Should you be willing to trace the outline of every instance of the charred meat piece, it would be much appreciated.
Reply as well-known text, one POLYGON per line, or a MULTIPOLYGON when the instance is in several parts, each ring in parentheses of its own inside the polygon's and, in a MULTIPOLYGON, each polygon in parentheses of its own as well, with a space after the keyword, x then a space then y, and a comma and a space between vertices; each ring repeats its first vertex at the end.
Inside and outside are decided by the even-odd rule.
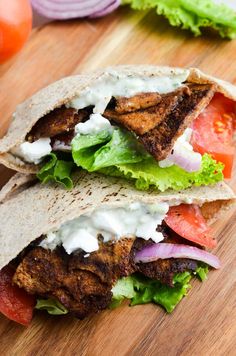
POLYGON ((110 120, 111 120, 133 132, 137 135, 143 135, 151 130, 159 124, 173 108, 176 104, 178 99, 178 95, 166 95, 165 100, 162 99, 159 104, 148 108, 124 114, 119 114, 114 110, 105 110, 103 116, 110 120))
POLYGON ((62 287, 53 292, 53 296, 59 300, 68 310, 76 315, 79 319, 83 319, 90 314, 95 313, 103 309, 107 308, 110 303, 112 298, 112 294, 111 290, 112 286, 109 284, 101 283, 100 279, 94 274, 90 272, 86 271, 78 270, 68 274, 63 281, 62 287))
POLYGON ((153 155, 156 160, 162 160, 166 158, 170 152, 177 138, 182 135, 185 130, 209 103, 213 96, 214 92, 214 86, 211 85, 189 84, 190 93, 183 92, 183 94, 178 98, 178 102, 164 120, 152 130, 139 137, 140 141, 151 155, 153 155))
POLYGON ((61 281, 65 277, 66 273, 66 264, 67 254, 61 254, 57 251, 58 252, 51 252, 50 250, 46 250, 40 247, 36 247, 29 252, 22 261, 18 267, 14 276, 14 282, 19 286, 24 288, 28 293, 33 294, 37 293, 41 295, 45 295, 49 292, 58 288, 61 287, 61 281))
POLYGON ((46 250, 40 247, 34 248, 31 252, 30 251, 17 268, 14 278, 14 282, 19 286, 25 289, 28 293, 57 298, 61 303, 78 317, 83 318, 90 314, 105 308, 109 305, 112 295, 111 290, 118 278, 131 274, 133 270, 130 260, 130 253, 133 243, 133 239, 123 239, 116 243, 110 242, 105 244, 101 243, 98 251, 91 253, 89 257, 85 257, 82 252, 68 256, 63 249, 58 249, 54 251, 46 250))
POLYGON ((157 93, 153 92, 154 93, 141 93, 129 98, 125 97, 118 97, 114 98, 114 109, 116 113, 121 114, 127 113, 135 111, 142 109, 144 109, 157 105, 161 100, 161 95, 157 93))
POLYGON ((174 92, 161 95, 161 100, 157 105, 144 109, 124 114, 120 114, 114 110, 109 109, 105 110, 104 116, 110 120, 112 120, 136 134, 141 142, 149 153, 157 160, 165 159, 170 152, 176 140, 199 114, 208 104, 213 96, 214 92, 214 86, 207 84, 186 84, 174 92))
POLYGON ((137 271, 146 276, 160 281, 164 284, 171 286, 173 286, 173 278, 175 274, 187 271, 195 271, 197 268, 197 262, 193 260, 189 259, 182 259, 184 258, 178 259, 171 258, 169 259, 160 259, 156 261, 147 263, 140 263, 136 265, 137 271))
POLYGON ((62 107, 54 110, 40 119, 34 126, 31 130, 27 137, 28 141, 32 142, 42 137, 53 137, 67 132, 74 131, 74 126, 80 122, 87 120, 91 112, 90 108, 79 110, 77 114, 76 109, 70 108, 62 107))
POLYGON ((103 283, 107 283, 108 280, 110 284, 114 284, 117 279, 123 276, 129 275, 133 272, 133 268, 130 262, 130 254, 132 246, 133 246, 134 240, 129 238, 124 238, 115 242, 111 241, 107 243, 101 243, 98 251, 91 253, 88 258, 84 258, 82 254, 76 254, 72 255, 69 264, 69 269, 73 271, 79 269, 89 271, 97 275, 103 283))
POLYGON ((29 252, 28 254, 19 265, 14 276, 13 281, 19 286, 25 289, 28 293, 40 295, 46 297, 52 297, 56 298, 69 310, 74 313, 80 318, 85 318, 88 314, 96 312, 107 307, 111 300, 112 295, 111 291, 112 285, 109 279, 106 283, 102 283, 99 277, 95 274, 89 271, 83 270, 68 270, 68 264, 70 257, 63 251, 58 249, 54 251, 48 250, 38 247, 29 252))

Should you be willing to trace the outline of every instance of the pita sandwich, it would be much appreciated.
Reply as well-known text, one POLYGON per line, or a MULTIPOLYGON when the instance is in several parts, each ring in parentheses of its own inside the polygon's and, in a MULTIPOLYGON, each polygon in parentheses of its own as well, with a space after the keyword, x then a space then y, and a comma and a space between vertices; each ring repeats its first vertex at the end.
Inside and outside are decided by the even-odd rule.
POLYGON ((135 189, 130 181, 81 171, 73 175, 74 188, 67 190, 55 184, 41 185, 34 177, 18 173, 7 184, 1 191, 0 216, 1 221, 0 232, 1 249, 0 254, 0 311, 8 317, 24 325, 28 325, 32 317, 34 307, 47 310, 52 315, 71 313, 81 319, 109 307, 117 306, 125 299, 130 299, 132 304, 153 302, 161 305, 170 313, 187 292, 191 277, 205 278, 209 267, 220 268, 220 261, 216 256, 205 250, 216 246, 216 241, 208 225, 235 202, 235 195, 224 182, 210 187, 196 187, 178 192, 168 191, 158 194, 155 189, 144 193, 135 189))
POLYGON ((80 167, 89 172, 99 172, 105 175, 122 177, 132 181, 140 189, 148 189, 151 185, 162 191, 169 189, 181 190, 194 186, 214 184, 223 179, 223 175, 228 179, 231 175, 234 151, 233 142, 233 122, 235 115, 236 87, 231 84, 207 75, 194 68, 189 69, 149 66, 117 66, 90 74, 76 75, 62 79, 43 89, 17 107, 7 134, 0 141, 0 162, 10 168, 23 173, 37 173, 39 179, 44 182, 55 180, 68 188, 72 186, 71 173, 80 167))

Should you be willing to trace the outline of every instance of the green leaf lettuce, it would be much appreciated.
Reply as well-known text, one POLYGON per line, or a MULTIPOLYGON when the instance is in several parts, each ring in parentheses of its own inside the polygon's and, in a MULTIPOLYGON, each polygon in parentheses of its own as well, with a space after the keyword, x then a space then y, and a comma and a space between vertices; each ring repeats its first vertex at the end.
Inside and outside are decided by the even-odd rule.
POLYGON ((149 155, 137 141, 135 137, 130 133, 120 129, 116 129, 111 133, 103 131, 95 135, 83 135, 75 137, 72 142, 72 154, 74 161, 77 165, 90 172, 98 171, 106 175, 122 177, 126 178, 130 180, 134 180, 137 189, 144 190, 152 186, 162 191, 164 191, 169 188, 177 190, 185 189, 194 185, 196 186, 213 184, 223 179, 223 173, 222 175, 223 165, 215 162, 209 155, 205 154, 202 160, 202 166, 200 171, 191 173, 185 171, 178 166, 174 166, 166 168, 161 168, 153 157, 149 155))
POLYGON ((39 310, 46 310, 49 314, 54 315, 63 315, 68 313, 68 310, 57 300, 49 298, 50 299, 38 299, 36 304, 35 308, 39 310))
POLYGON ((190 281, 193 276, 197 276, 201 281, 205 280, 208 272, 208 266, 199 266, 195 272, 185 272, 176 274, 173 279, 173 287, 163 284, 159 281, 138 274, 134 274, 128 277, 121 278, 113 288, 112 290, 113 294, 112 302, 110 306, 112 308, 119 306, 124 299, 129 299, 131 306, 139 304, 153 303, 161 305, 168 313, 172 312, 183 297, 187 295, 189 289, 191 288, 190 281))
POLYGON ((201 28, 206 27, 210 27, 218 31, 221 36, 232 39, 236 37, 236 12, 227 5, 227 1, 222 1, 222 4, 218 4, 211 0, 197 0, 193 1, 189 0, 122 0, 123 5, 128 4, 135 10, 142 10, 155 9, 158 15, 162 15, 167 18, 172 26, 179 26, 184 29, 189 29, 197 36, 201 34, 201 28))
POLYGON ((168 189, 180 190, 188 188, 192 186, 210 185, 222 180, 223 178, 223 165, 212 159, 209 155, 205 154, 202 159, 202 167, 200 171, 190 173, 175 165, 170 167, 161 168, 153 158, 147 159, 140 163, 121 165, 101 170, 101 172, 108 175, 124 177, 135 180, 136 188, 140 190, 146 190, 151 187, 155 187, 161 191, 164 191, 168 189))
MULTIPOLYGON (((188 292, 191 287, 190 282, 192 276, 197 276, 202 282, 207 278, 208 266, 204 264, 200 264, 194 273, 186 272, 176 274, 173 279, 173 287, 165 285, 158 281, 141 275, 136 273, 127 277, 120 278, 112 289, 113 297, 109 308, 116 308, 126 299, 130 300, 130 305, 133 306, 139 304, 153 303, 161 305, 168 313, 171 313, 177 305, 188 292)), ((48 298, 50 299, 38 299, 35 308, 39 310, 45 310, 52 315, 63 315, 68 313, 68 310, 56 299, 48 298)))
POLYGON ((189 173, 175 165, 170 167, 161 168, 156 160, 150 154, 145 151, 143 147, 132 134, 124 130, 116 128, 113 132, 103 131, 93 135, 78 135, 72 141, 72 156, 66 157, 67 161, 59 158, 60 154, 52 153, 46 157, 46 162, 36 176, 44 183, 52 181, 62 184, 65 188, 70 189, 73 185, 71 175, 73 169, 76 165, 89 172, 93 172, 97 171, 106 175, 121 177, 133 181, 137 189, 146 190, 152 187, 162 191, 169 189, 180 190, 193 186, 197 186, 214 184, 223 179, 223 164, 215 162, 208 154, 203 155, 201 169, 197 172, 189 173))
POLYGON ((67 189, 71 189, 73 187, 73 183, 71 178, 71 174, 74 163, 70 161, 59 160, 56 154, 52 153, 46 157, 46 162, 40 170, 37 175, 38 179, 43 183, 46 183, 50 181, 53 181, 62 185, 67 189))
POLYGON ((99 170, 106 167, 115 166, 119 164, 134 163, 140 162, 149 156, 131 133, 120 129, 116 129, 111 133, 107 131, 102 131, 94 135, 81 135, 74 138, 72 142, 72 155, 75 163, 90 172, 99 170))

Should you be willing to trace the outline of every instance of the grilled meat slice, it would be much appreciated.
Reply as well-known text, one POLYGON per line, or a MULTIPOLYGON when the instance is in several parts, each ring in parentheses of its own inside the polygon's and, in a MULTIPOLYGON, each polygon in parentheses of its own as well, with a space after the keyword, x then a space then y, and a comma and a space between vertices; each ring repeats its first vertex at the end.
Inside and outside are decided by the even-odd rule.
POLYGON ((14 283, 25 289, 28 293, 57 298, 61 303, 78 317, 83 318, 90 314, 105 308, 109 305, 112 295, 111 290, 118 278, 133 273, 133 268, 129 261, 130 253, 133 243, 133 239, 124 239, 115 243, 110 242, 106 244, 101 243, 98 251, 91 253, 89 257, 85 257, 82 252, 68 256, 63 249, 58 249, 54 251, 46 250, 40 247, 35 248, 29 252, 17 268, 14 278, 14 283))
POLYGON ((122 114, 131 112, 136 111, 141 109, 145 109, 156 105, 161 101, 161 95, 157 93, 153 92, 151 93, 141 93, 129 98, 125 97, 117 97, 113 99, 111 104, 113 104, 115 112, 119 114, 122 114))
POLYGON ((66 274, 66 264, 67 254, 61 254, 58 252, 51 252, 50 250, 46 250, 40 247, 36 247, 29 252, 23 259, 17 268, 13 281, 20 287, 24 288, 28 293, 33 294, 37 293, 41 295, 45 295, 49 292, 58 288, 61 287, 61 282, 66 274))
POLYGON ((171 258, 169 259, 160 259, 156 261, 147 263, 140 263, 136 265, 137 271, 146 276, 154 279, 158 280, 164 284, 171 286, 173 286, 173 278, 175 274, 187 271, 194 271, 197 269, 197 265, 196 261, 188 259, 182 259, 184 258, 178 259, 171 258))
POLYGON ((130 113, 120 114, 115 110, 108 109, 104 111, 104 116, 110 120, 112 120, 130 130, 137 135, 140 141, 151 155, 157 160, 165 159, 170 152, 176 140, 199 114, 208 104, 213 96, 214 92, 214 86, 207 84, 187 84, 168 94, 161 95, 161 101, 154 106, 144 109, 135 111, 130 113))
POLYGON ((28 141, 32 142, 42 137, 53 137, 67 132, 74 131, 74 126, 80 122, 87 120, 91 112, 90 108, 79 110, 77 114, 76 109, 70 108, 62 107, 54 110, 40 119, 34 126, 31 130, 27 137, 28 141))
POLYGON ((118 278, 129 275, 133 272, 133 267, 130 263, 130 254, 131 250, 134 240, 129 238, 124 238, 115 242, 111 241, 107 243, 101 243, 98 251, 91 253, 89 257, 84 258, 83 254, 73 254, 70 259, 69 264, 69 270, 72 271, 79 269, 89 271, 97 275, 104 284, 109 282, 112 286, 118 278))
POLYGON ((182 135, 185 130, 191 123, 201 112, 208 104, 212 98, 214 93, 214 87, 211 85, 189 84, 190 94, 185 91, 179 97, 177 103, 168 115, 155 128, 141 136, 139 138, 141 142, 150 154, 153 155, 156 160, 162 160, 166 158, 170 152, 177 138, 182 135))
POLYGON ((166 95, 165 99, 162 98, 161 102, 154 106, 136 111, 128 113, 122 114, 118 114, 115 110, 111 110, 107 109, 104 113, 103 116, 110 120, 112 120, 120 125, 133 132, 137 135, 143 135, 151 130, 157 126, 175 106, 179 96, 171 94, 172 95, 166 95))
POLYGON ((23 260, 18 267, 12 281, 20 287, 25 289, 28 293, 40 295, 46 297, 53 297, 58 299, 63 305, 80 318, 85 318, 88 314, 96 312, 107 307, 111 300, 112 295, 111 291, 112 285, 110 279, 104 284, 97 275, 89 271, 83 270, 69 270, 68 265, 70 258, 61 248, 54 251, 47 250, 40 247, 32 249, 23 260))
POLYGON ((62 287, 52 292, 53 297, 57 298, 68 310, 76 315, 79 319, 83 319, 90 314, 95 313, 103 309, 107 308, 110 303, 112 298, 112 294, 111 290, 112 286, 108 283, 101 283, 100 279, 94 274, 88 271, 77 270, 66 275, 62 282, 62 287))

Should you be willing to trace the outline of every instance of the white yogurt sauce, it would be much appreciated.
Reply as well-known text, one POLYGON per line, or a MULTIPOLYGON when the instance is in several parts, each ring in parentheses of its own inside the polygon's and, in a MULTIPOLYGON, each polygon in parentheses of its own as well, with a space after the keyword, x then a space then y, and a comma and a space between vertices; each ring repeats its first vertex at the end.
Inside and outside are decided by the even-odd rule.
POLYGON ((75 133, 78 135, 82 134, 85 135, 89 135, 96 134, 101 131, 105 130, 111 132, 115 129, 114 128, 111 124, 110 121, 105 118, 100 114, 91 114, 89 120, 79 123, 75 126, 75 133))
POLYGON ((12 149, 12 153, 19 157, 23 158, 24 161, 30 163, 39 164, 45 156, 49 154, 52 150, 52 148, 50 144, 50 138, 40 138, 40 139, 32 143, 28 142, 24 142, 19 146, 12 149))
POLYGON ((115 97, 131 97, 139 93, 146 92, 144 93, 157 92, 161 94, 172 92, 177 88, 181 86, 183 82, 187 79, 189 72, 190 71, 186 70, 183 73, 170 76, 153 77, 155 76, 148 77, 140 76, 141 77, 128 76, 124 74, 120 74, 114 71, 107 72, 99 81, 99 78, 92 88, 85 89, 79 97, 75 97, 72 101, 67 104, 67 106, 78 110, 86 107, 92 105, 94 106, 94 113, 103 113, 112 96, 115 97))
POLYGON ((124 207, 117 207, 113 208, 105 207, 95 210, 90 214, 81 216, 71 221, 64 223, 59 230, 48 233, 47 236, 40 244, 43 248, 52 250, 61 244, 69 255, 80 248, 87 253, 98 250, 99 249, 98 238, 99 233, 103 236, 105 242, 112 240, 116 241, 123 237, 129 237, 133 238, 138 237, 142 238, 146 240, 151 239, 156 243, 162 241, 164 237, 161 232, 156 231, 157 225, 161 224, 169 209, 169 205, 166 203, 161 203, 149 205, 140 202, 136 202, 124 207))

